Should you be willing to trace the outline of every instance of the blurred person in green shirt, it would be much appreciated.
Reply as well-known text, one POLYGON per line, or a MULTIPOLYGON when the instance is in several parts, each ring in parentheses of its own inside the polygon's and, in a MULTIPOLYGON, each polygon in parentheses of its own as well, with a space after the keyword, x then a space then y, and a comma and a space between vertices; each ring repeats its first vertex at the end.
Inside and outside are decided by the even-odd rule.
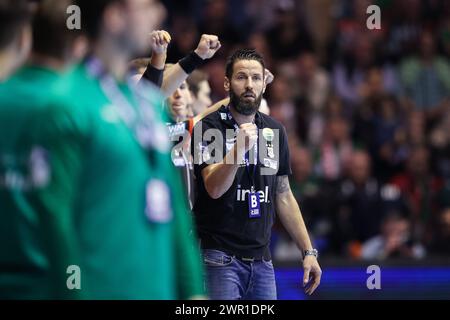
MULTIPOLYGON (((5 163, 0 174, 6 182, 13 172, 19 182, 0 186, 0 217, 2 223, 0 261, 0 295, 9 298, 160 299, 171 299, 203 297, 202 271, 197 248, 189 234, 192 227, 179 176, 170 163, 170 146, 164 126, 163 100, 157 91, 141 88, 131 89, 126 80, 127 61, 135 54, 147 49, 146 35, 157 25, 162 13, 159 3, 152 0, 113 0, 83 1, 78 3, 83 14, 82 27, 90 42, 91 54, 83 63, 67 70, 67 64, 78 50, 75 39, 70 43, 60 42, 65 49, 56 54, 35 51, 33 56, 40 62, 23 69, 0 90, 0 128, 16 138, 0 142, 11 150, 3 159, 14 159, 5 163), (66 282, 70 275, 66 271, 69 266, 79 266, 81 289, 70 290, 66 282)), ((53 2, 54 8, 62 8, 60 1, 48 0, 42 4, 53 2)), ((50 9, 46 21, 54 14, 50 9)))

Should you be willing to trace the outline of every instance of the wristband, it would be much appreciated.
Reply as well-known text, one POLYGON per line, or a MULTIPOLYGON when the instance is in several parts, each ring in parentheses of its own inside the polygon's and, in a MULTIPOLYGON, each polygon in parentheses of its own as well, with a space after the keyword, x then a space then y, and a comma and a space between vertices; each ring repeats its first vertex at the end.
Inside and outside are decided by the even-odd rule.
POLYGON ((204 63, 204 60, 193 51, 183 58, 178 62, 182 69, 188 74, 189 74, 199 67, 204 63))
POLYGON ((155 85, 159 88, 161 88, 163 80, 163 76, 164 70, 156 69, 153 65, 149 64, 146 69, 141 79, 145 79, 149 81, 155 85))

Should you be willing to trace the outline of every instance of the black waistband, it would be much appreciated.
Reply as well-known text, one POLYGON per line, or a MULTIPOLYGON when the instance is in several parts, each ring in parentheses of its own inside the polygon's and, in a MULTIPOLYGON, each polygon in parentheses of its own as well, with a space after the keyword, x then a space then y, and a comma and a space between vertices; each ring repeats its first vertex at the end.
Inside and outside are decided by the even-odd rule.
POLYGON ((217 250, 221 251, 230 256, 238 259, 245 262, 263 261, 270 261, 271 259, 271 255, 269 247, 265 247, 260 254, 243 254, 235 252, 233 252, 233 250, 226 249, 216 245, 211 245, 205 244, 202 240, 201 242, 201 249, 206 249, 217 250))

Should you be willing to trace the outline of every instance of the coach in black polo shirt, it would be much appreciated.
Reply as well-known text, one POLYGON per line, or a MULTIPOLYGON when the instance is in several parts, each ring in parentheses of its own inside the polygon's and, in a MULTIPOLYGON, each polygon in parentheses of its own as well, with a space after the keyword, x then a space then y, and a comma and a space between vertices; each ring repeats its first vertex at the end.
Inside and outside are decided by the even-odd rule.
POLYGON ((211 299, 276 299, 276 290, 274 272, 269 250, 271 229, 276 213, 303 253, 304 285, 308 294, 312 294, 320 282, 321 270, 317 261, 317 250, 313 249, 298 205, 290 190, 288 176, 291 172, 289 161, 289 153, 286 134, 283 126, 273 119, 257 111, 266 86, 264 74, 265 67, 262 57, 253 50, 244 49, 236 51, 229 59, 226 67, 225 88, 230 94, 230 104, 207 116, 195 126, 192 141, 192 149, 194 160, 194 167, 198 190, 198 196, 193 206, 206 270, 206 285, 211 299))

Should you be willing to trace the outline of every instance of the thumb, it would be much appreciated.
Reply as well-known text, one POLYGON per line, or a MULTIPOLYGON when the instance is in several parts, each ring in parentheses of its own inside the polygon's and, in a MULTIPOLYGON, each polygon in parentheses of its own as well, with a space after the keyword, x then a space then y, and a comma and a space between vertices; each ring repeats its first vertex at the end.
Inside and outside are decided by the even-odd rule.
POLYGON ((215 45, 213 49, 213 50, 217 50, 216 51, 220 49, 221 45, 221 44, 218 40, 215 44, 215 45))
POLYGON ((308 283, 310 274, 310 267, 308 266, 309 267, 305 267, 304 270, 303 285, 304 286, 308 283))

